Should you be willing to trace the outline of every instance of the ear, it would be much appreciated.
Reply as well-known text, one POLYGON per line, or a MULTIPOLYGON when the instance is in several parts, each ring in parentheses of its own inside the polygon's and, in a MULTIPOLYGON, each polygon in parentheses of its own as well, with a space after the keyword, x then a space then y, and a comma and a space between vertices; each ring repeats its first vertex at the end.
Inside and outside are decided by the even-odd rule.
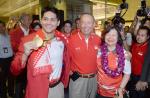
POLYGON ((60 24, 60 19, 57 23, 57 26, 61 25, 60 24))
POLYGON ((147 39, 148 41, 150 38, 150 36, 148 36, 147 39))

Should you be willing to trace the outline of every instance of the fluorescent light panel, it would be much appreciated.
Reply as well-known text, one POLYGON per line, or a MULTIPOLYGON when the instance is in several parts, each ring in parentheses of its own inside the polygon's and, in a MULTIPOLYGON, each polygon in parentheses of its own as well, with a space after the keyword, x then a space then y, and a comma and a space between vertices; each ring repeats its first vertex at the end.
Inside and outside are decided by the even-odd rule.
POLYGON ((10 11, 10 12, 3 15, 4 16, 8 16, 12 15, 12 14, 20 11, 25 9, 30 8, 32 11, 32 6, 38 5, 39 4, 39 0, 38 0, 31 2, 26 5, 16 9, 17 10, 10 11))

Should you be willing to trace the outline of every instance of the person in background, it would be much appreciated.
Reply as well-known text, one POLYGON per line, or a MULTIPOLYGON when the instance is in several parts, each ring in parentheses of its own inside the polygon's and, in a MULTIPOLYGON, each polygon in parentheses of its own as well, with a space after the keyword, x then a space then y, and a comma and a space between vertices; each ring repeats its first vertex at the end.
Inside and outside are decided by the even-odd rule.
POLYGON ((75 21, 75 27, 73 31, 70 33, 74 34, 79 30, 80 26, 80 18, 76 18, 75 21))
POLYGON ((134 43, 133 44, 131 48, 132 57, 131 61, 132 67, 132 73, 130 83, 129 81, 128 86, 130 94, 130 98, 145 98, 145 91, 140 91, 138 87, 137 86, 141 76, 142 72, 143 65, 144 61, 144 58, 147 52, 149 38, 150 36, 150 31, 148 27, 144 26, 142 27, 140 27, 137 33, 136 38, 136 42, 134 43))
POLYGON ((150 18, 146 17, 148 18, 143 19, 143 26, 147 26, 150 30, 150 18))
POLYGON ((10 38, 6 29, 5 24, 3 21, 0 21, 0 98, 7 98, 7 88, 8 90, 8 95, 11 97, 13 97, 14 93, 13 77, 10 72, 9 70, 11 63, 11 62, 13 58, 13 53, 10 41, 10 38), (6 86, 6 82, 8 82, 8 86, 6 86))
POLYGON ((39 28, 40 30, 42 26, 41 25, 39 22, 33 22, 35 23, 31 23, 31 27, 33 30, 33 32, 35 32, 39 30, 39 28))
POLYGON ((104 22, 104 30, 108 27, 112 25, 113 25, 112 21, 113 20, 109 19, 108 20, 104 22))
POLYGON ((148 48, 144 58, 144 62, 143 63, 141 75, 139 80, 136 85, 137 92, 138 91, 145 91, 145 98, 149 98, 150 94, 150 65, 149 67, 150 63, 150 41, 148 41, 148 48))
MULTIPOLYGON (((150 63, 150 41, 148 41, 148 48, 145 56, 144 59, 142 70, 141 77, 140 75, 140 80, 138 81, 136 85, 136 89, 139 91, 144 91, 145 89, 145 94, 146 92, 145 97, 145 98, 149 98, 150 94, 150 88, 149 90, 150 86, 149 87, 150 83, 150 65, 149 67, 150 63)), ((150 17, 147 17, 144 21, 145 24, 143 25, 146 26, 150 29, 150 17)))
POLYGON ((40 23, 39 15, 32 15, 32 23, 30 24, 35 23, 40 23))
POLYGON ((30 26, 31 22, 31 18, 29 14, 24 13, 20 16, 19 20, 19 24, 17 28, 16 26, 16 29, 12 30, 10 33, 11 43, 14 53, 14 54, 18 51, 18 47, 22 37, 29 35, 31 33, 30 30, 31 32, 30 26))
POLYGON ((126 39, 125 37, 125 39, 127 43, 127 45, 129 46, 129 50, 132 44, 132 35, 129 31, 129 26, 125 26, 124 30, 125 34, 126 39))
MULTIPOLYGON (((70 67, 67 68, 71 70, 69 70, 68 73, 70 73, 70 77, 69 90, 69 98, 95 98, 97 86, 96 80, 97 68, 96 58, 99 46, 100 46, 100 41, 101 43, 100 37, 99 37, 94 33, 95 21, 94 16, 93 16, 89 14, 85 13, 81 15, 80 20, 80 26, 78 30, 73 34, 69 37, 69 41, 68 48, 70 60, 70 67)), ((69 79, 69 75, 65 77, 68 77, 69 79)))
POLYGON ((98 88, 97 92, 98 94, 96 98, 113 98, 117 93, 119 97, 117 98, 123 98, 123 94, 125 90, 126 85, 130 77, 131 70, 131 66, 130 61, 125 58, 125 51, 123 47, 120 32, 117 31, 116 27, 112 26, 108 26, 103 35, 103 41, 104 41, 101 46, 97 56, 97 60, 98 74, 97 73, 98 88))
POLYGON ((22 72, 22 71, 26 66, 27 68, 27 84, 25 98, 64 98, 64 86, 62 82, 60 80, 62 71, 63 63, 63 59, 65 48, 65 44, 68 44, 67 37, 60 32, 56 30, 57 26, 59 26, 60 22, 60 16, 57 9, 55 8, 51 8, 47 7, 42 10, 41 15, 41 22, 42 28, 36 32, 29 35, 23 38, 22 39, 17 52, 11 66, 11 72, 16 75, 17 75, 22 72))
MULTIPOLYGON (((22 38, 30 34, 31 32, 32 34, 32 31, 30 27, 31 21, 32 21, 30 15, 25 13, 23 13, 20 17, 18 25, 18 27, 15 27, 17 28, 11 31, 10 30, 10 35, 11 45, 15 56, 18 51, 18 48, 21 41, 21 37, 22 38)), ((15 86, 15 98, 23 98, 24 94, 24 92, 26 85, 26 68, 20 75, 16 77, 15 86)))
POLYGON ((136 15, 132 24, 131 24, 129 32, 132 34, 132 38, 134 42, 136 42, 136 38, 137 32, 140 26, 148 26, 146 27, 150 28, 150 18, 149 17, 145 18, 137 16, 136 15))
POLYGON ((68 38, 71 34, 72 28, 72 22, 70 20, 66 20, 67 21, 64 21, 63 28, 63 32, 68 38))
POLYGON ((81 28, 80 27, 79 23, 80 25, 80 18, 76 18, 75 21, 76 30, 77 29, 81 28))

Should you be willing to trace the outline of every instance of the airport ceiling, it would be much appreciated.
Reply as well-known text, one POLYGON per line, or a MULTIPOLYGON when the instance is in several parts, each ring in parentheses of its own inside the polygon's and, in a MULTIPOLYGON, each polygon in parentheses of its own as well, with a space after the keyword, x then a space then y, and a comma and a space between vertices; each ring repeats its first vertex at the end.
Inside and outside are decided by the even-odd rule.
MULTIPOLYGON (((32 7, 39 4, 39 0, 0 0, 0 17, 7 17, 14 14, 15 13, 16 13, 21 10, 24 11, 24 10, 27 11, 33 11, 31 10, 32 8, 32 7)), ((119 3, 122 1, 120 0, 106 0, 109 2, 115 2, 119 3)), ((60 1, 59 2, 64 1, 62 0, 48 0, 54 2, 60 1)), ((106 1, 104 0, 92 0, 93 2, 102 1, 106 1)), ((89 0, 81 0, 84 1, 91 1, 89 0)), ((76 1, 78 0, 69 0, 71 1, 76 1)), ((66 0, 68 1, 70 1, 68 0, 66 0)))
POLYGON ((32 10, 32 7, 39 4, 39 0, 0 0, 0 16, 2 17, 6 17, 18 12, 18 11, 23 10, 27 9, 26 10, 26 11, 31 10, 32 12, 31 8, 32 10))
MULTIPOLYGON (((7 17, 14 14, 18 13, 20 11, 26 12, 24 11, 30 12, 34 11, 33 8, 35 6, 39 5, 39 0, 0 0, 0 17, 7 17)), ((94 3, 101 2, 101 1, 105 2, 105 1, 117 4, 119 4, 123 1, 122 0, 67 0, 67 2, 71 1, 69 2, 72 3, 72 1, 76 2, 74 1, 79 1, 92 2, 94 3)), ((47 1, 55 2, 59 1, 60 2, 65 0, 49 0, 47 1)), ((146 0, 149 4, 150 4, 150 0, 146 0)), ((140 2, 140 0, 134 0, 134 1, 136 1, 140 2)), ((130 0, 126 0, 126 1, 130 1, 130 0)), ((131 0, 132 1, 133 1, 133 0, 131 0)))

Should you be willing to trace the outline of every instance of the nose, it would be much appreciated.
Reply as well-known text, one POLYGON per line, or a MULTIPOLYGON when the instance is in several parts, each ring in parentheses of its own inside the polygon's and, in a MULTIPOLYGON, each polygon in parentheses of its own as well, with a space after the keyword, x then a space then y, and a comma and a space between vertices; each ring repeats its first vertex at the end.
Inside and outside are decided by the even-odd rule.
POLYGON ((51 24, 52 22, 52 20, 48 19, 46 22, 46 24, 51 24))

